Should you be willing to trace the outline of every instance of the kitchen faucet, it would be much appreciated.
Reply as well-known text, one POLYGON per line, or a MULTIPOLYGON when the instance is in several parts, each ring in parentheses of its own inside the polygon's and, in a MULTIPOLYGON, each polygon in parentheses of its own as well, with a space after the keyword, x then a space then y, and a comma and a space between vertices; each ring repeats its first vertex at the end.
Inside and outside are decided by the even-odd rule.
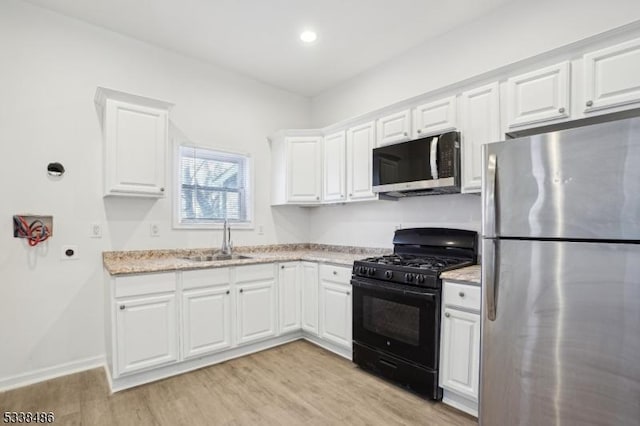
POLYGON ((232 253, 233 246, 230 237, 230 228, 228 224, 228 222, 225 218, 224 222, 223 233, 222 241, 221 252, 224 255, 231 255, 232 253))

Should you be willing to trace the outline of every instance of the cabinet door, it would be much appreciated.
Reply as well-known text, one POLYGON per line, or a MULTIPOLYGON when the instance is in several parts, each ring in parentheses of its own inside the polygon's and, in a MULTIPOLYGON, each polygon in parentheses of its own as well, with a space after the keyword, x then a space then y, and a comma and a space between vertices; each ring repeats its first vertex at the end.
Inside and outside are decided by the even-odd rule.
POLYGON ((314 263, 301 262, 300 281, 302 293, 302 329, 307 332, 318 335, 318 307, 319 303, 318 296, 318 265, 314 263))
POLYGON ((249 283, 243 283, 238 285, 237 291, 238 339, 238 344, 243 344, 251 342, 276 335, 276 314, 275 281, 273 280, 264 281, 249 283))
POLYGON ((414 137, 417 138, 425 136, 444 132, 456 129, 457 125, 456 120, 456 98, 453 96, 447 98, 417 106, 414 111, 414 137))
POLYGON ((482 164, 481 145, 487 143, 494 142, 502 139, 500 135, 499 106, 499 93, 498 82, 465 92, 461 95, 462 117, 461 135, 462 141, 461 151, 462 161, 462 192, 479 192, 481 187, 482 164))
POLYGON ((352 311, 351 288, 349 285, 339 284, 323 279, 320 282, 320 337, 326 340, 349 349, 352 347, 352 311))
POLYGON ((568 61, 518 76, 510 78, 507 83, 507 111, 509 128, 517 128, 547 121, 568 118, 570 114, 570 84, 569 61, 568 61))
POLYGON ((322 163, 321 150, 322 138, 318 137, 288 137, 287 142, 288 174, 287 178, 288 196, 288 202, 316 203, 320 201, 321 193, 321 171, 322 163))
POLYGON ((178 348, 177 323, 174 294, 120 300, 115 303, 117 354, 117 376, 177 361, 178 348))
POLYGON ((106 104, 104 133, 105 153, 105 195, 153 196, 158 197, 164 195, 165 183, 168 124, 168 110, 157 109, 109 99, 106 104))
POLYGON ((410 110, 403 111, 388 115, 379 119, 377 123, 378 136, 377 141, 377 146, 382 146, 406 141, 410 139, 410 110))
POLYGON ((299 330, 301 326, 301 298, 299 274, 299 262, 288 263, 280 264, 278 280, 279 308, 279 319, 280 333, 285 333, 299 330))
POLYGON ((480 334, 480 315, 446 308, 443 319, 441 357, 440 382, 441 387, 460 394, 475 401, 478 399, 479 369, 480 334))
POLYGON ((346 185, 346 181, 345 177, 346 171, 346 137, 345 130, 337 133, 324 137, 323 156, 323 174, 324 178, 323 193, 323 201, 345 201, 346 185))
POLYGON ((206 354, 231 347, 232 342, 231 338, 232 322, 230 287, 226 286, 187 291, 183 293, 182 305, 183 309, 182 334, 183 358, 189 358, 206 354))
POLYGON ((636 39, 584 55, 584 79, 585 113, 632 103, 640 102, 640 39, 636 39))
POLYGON ((372 192, 372 151, 375 145, 375 126, 373 121, 365 124, 349 129, 347 135, 347 176, 348 200, 361 200, 376 199, 377 195, 372 192))

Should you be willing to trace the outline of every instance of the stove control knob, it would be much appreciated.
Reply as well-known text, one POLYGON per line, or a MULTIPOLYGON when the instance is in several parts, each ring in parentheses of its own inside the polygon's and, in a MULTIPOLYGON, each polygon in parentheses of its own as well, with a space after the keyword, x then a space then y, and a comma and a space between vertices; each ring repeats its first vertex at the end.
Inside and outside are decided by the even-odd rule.
POLYGON ((385 272, 385 278, 387 279, 391 279, 393 276, 393 272, 388 270, 388 271, 385 272))
POLYGON ((369 268, 367 272, 369 276, 374 276, 376 272, 376 269, 374 268, 369 268))
POLYGON ((405 275, 405 279, 408 283, 409 282, 413 281, 414 275, 410 273, 406 273, 405 275))
POLYGON ((358 269, 357 273, 362 274, 364 273, 365 267, 359 266, 358 269))
POLYGON ((423 282, 424 284, 425 279, 424 275, 417 275, 417 282, 422 284, 423 282))

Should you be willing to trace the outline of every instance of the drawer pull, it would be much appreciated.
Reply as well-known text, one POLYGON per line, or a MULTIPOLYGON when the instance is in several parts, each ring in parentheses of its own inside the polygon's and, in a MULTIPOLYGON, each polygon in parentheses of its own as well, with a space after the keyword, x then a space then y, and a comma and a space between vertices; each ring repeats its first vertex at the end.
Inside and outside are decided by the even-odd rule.
POLYGON ((449 318, 450 317, 450 313, 448 312, 446 312, 445 315, 445 317, 449 318))
POLYGON ((230 290, 228 290, 227 289, 226 294, 230 294, 230 290))
POLYGON ((241 293, 243 293, 243 289, 242 288, 238 291, 241 293))
POLYGON ((124 310, 125 309, 125 305, 120 305, 119 308, 120 310, 124 310))
POLYGON ((337 275, 337 271, 334 270, 333 273, 333 275, 337 275))
POLYGON ((463 298, 465 297, 465 293, 461 291, 460 290, 459 295, 462 299, 463 298))

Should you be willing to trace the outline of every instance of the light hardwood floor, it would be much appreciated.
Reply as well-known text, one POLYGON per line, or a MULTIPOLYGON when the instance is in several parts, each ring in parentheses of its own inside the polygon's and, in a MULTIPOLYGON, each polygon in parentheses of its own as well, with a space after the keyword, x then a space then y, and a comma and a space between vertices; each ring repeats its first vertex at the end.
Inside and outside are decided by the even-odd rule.
POLYGON ((96 369, 5 392, 0 394, 0 411, 54 411, 56 418, 55 424, 74 425, 341 425, 349 424, 376 425, 477 425, 475 419, 441 403, 432 403, 382 380, 359 369, 349 361, 304 341, 297 341, 292 343, 178 376, 109 395, 108 385, 102 369, 96 369))

